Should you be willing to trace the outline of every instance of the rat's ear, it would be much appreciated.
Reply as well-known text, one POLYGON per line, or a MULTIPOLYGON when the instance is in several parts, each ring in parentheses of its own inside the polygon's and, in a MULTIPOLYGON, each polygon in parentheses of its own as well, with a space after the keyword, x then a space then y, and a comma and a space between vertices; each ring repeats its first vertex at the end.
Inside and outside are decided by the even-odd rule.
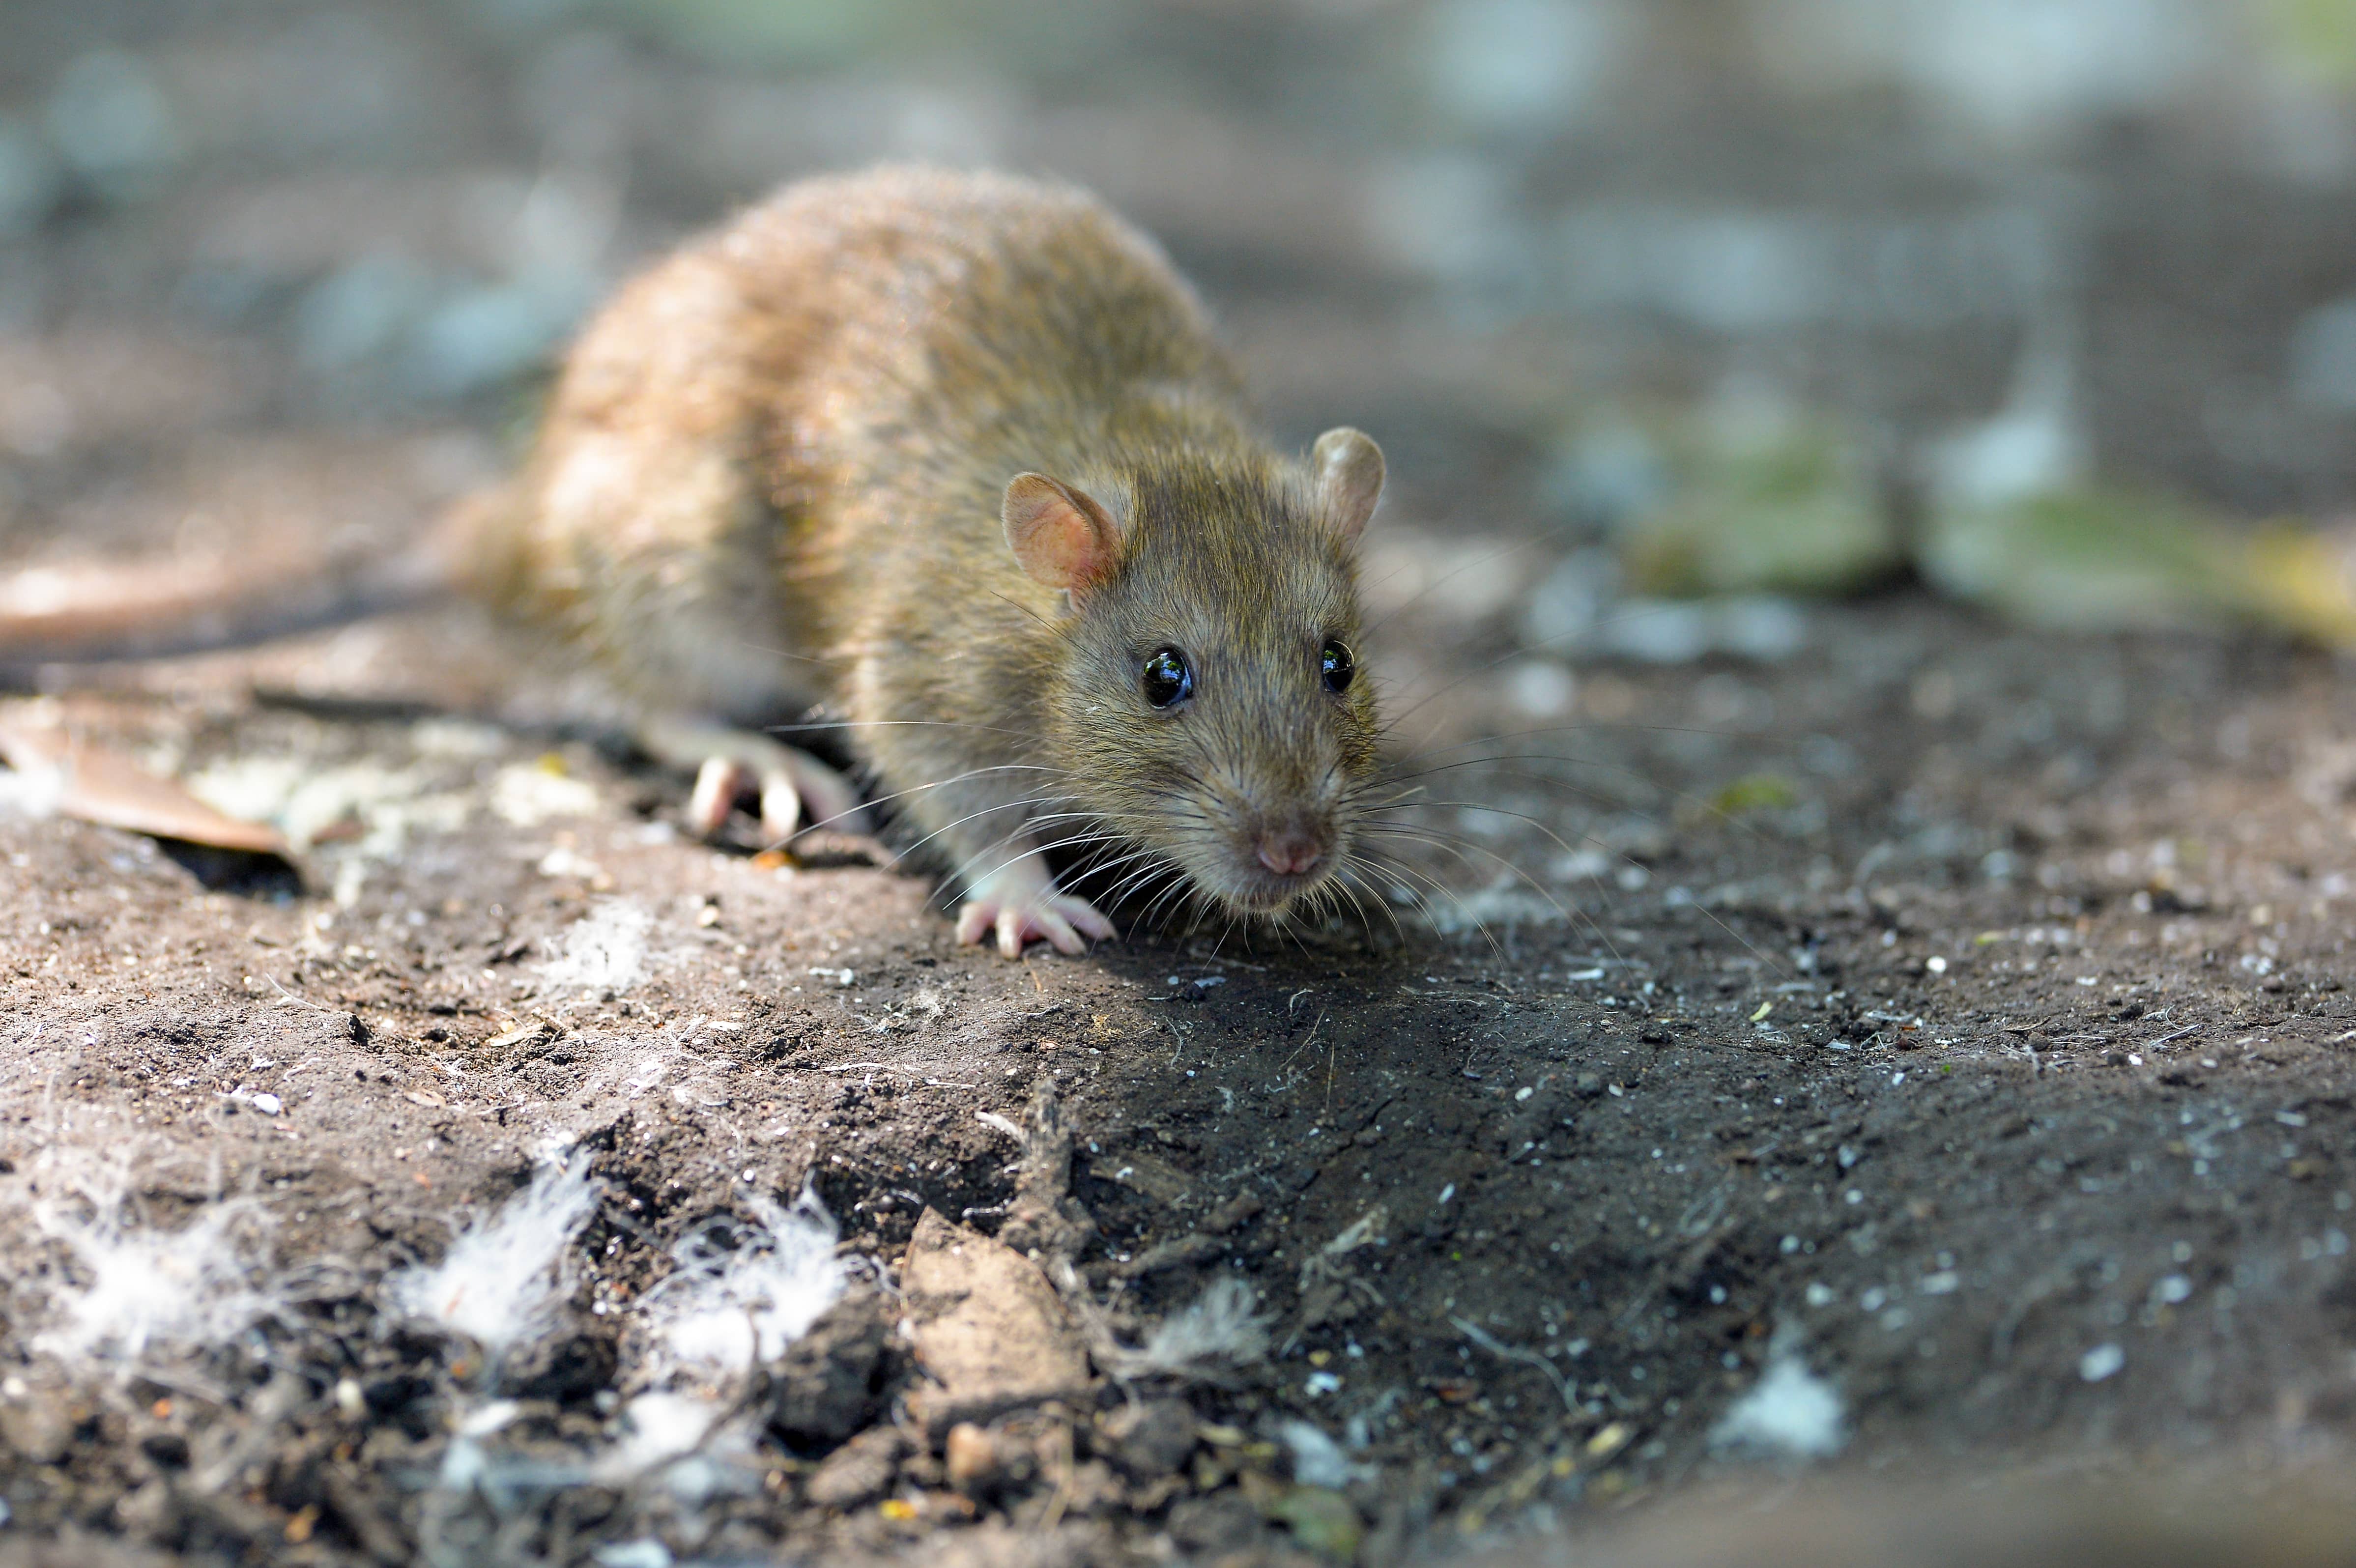
POLYGON ((1323 518, 1347 541, 1355 541, 1376 508, 1384 485, 1386 468, 1381 450, 1372 439, 1355 428, 1338 427, 1321 435, 1311 451, 1318 506, 1323 518))
POLYGON ((1023 473, 1010 481, 1002 499, 1001 518, 1007 540, 1024 573, 1041 585, 1071 592, 1076 600, 1110 573, 1119 556, 1119 532, 1103 507, 1088 494, 1037 473, 1023 473))

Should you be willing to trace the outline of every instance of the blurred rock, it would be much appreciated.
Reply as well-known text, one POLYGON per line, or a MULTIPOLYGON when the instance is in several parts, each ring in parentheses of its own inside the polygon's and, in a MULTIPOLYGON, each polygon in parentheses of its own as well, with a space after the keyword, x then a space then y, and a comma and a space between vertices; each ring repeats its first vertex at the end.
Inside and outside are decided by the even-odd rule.
POLYGON ((1481 622, 1513 605, 1525 591, 1540 549, 1533 539, 1512 540, 1486 535, 1428 533, 1410 526, 1385 527, 1370 541, 1363 567, 1367 607, 1380 620, 1404 613, 1464 624, 1481 622))
POLYGON ((1195 1449, 1198 1422, 1192 1408, 1181 1400, 1145 1400, 1124 1405, 1101 1418, 1099 1429, 1112 1456, 1132 1478, 1150 1482, 1176 1472, 1195 1449))
POLYGON ((987 1430, 974 1423, 959 1423, 949 1429, 945 1441, 944 1456, 946 1473, 951 1486, 970 1496, 983 1493, 994 1487, 1001 1470, 997 1447, 987 1430))
POLYGON ((1508 699, 1517 710, 1532 718, 1547 719, 1560 718, 1570 711, 1577 695, 1577 681, 1570 668, 1551 659, 1524 659, 1508 667, 1504 673, 1504 686, 1508 699))
POLYGON ((1595 114, 1626 53, 1632 22, 1616 0, 1445 0, 1429 12, 1426 64, 1432 100, 1464 123, 1488 130, 1538 135, 1580 123, 1595 114))
POLYGON ((546 364, 578 320, 594 302, 597 291, 592 280, 571 274, 542 274, 516 282, 462 290, 435 304, 417 325, 401 369, 405 388, 425 397, 456 397, 514 379, 546 364))
POLYGON ((905 1444, 898 1429, 883 1425, 862 1435, 831 1454, 812 1475, 804 1495, 812 1505, 840 1509, 855 1507, 882 1494, 894 1481, 905 1444))
POLYGON ((37 1466, 54 1464, 72 1446, 78 1414, 65 1407, 61 1395, 46 1391, 39 1400, 14 1401, 0 1405, 0 1445, 27 1464, 37 1466))
POLYGON ((52 212, 63 188, 64 173, 53 150, 29 125, 0 117, 0 240, 33 230, 52 212))
POLYGON ((593 287, 603 271, 619 225, 620 192, 613 181, 583 168, 547 174, 525 186, 510 205, 491 196, 492 211, 477 220, 490 229, 489 244, 510 276, 546 282, 574 281, 593 287))
POLYGON ((63 71, 49 99, 45 120, 49 136, 69 167, 107 200, 130 201, 155 195, 182 155, 183 144, 177 120, 148 63, 134 54, 109 48, 82 56, 63 71))
POLYGON ((1751 6, 1751 37, 1772 74, 1789 85, 1817 92, 1897 88, 1959 132, 2008 152, 2025 152, 2117 117, 2156 112, 2233 56, 2222 10, 2190 0, 1921 0, 1904 6, 1848 0, 1763 0, 1751 6))
POLYGON ((1171 1536, 1181 1547, 1201 1554, 1206 1559, 1243 1551, 1260 1541, 1264 1535, 1260 1509, 1238 1491, 1231 1489, 1180 1500, 1171 1509, 1168 1523, 1171 1536))
POLYGON ((379 254, 362 258, 324 277, 305 294, 294 311, 296 354, 303 366, 315 370, 338 370, 388 352, 434 303, 436 282, 425 270, 403 256, 379 254))
POLYGON ((1858 215, 1837 210, 1762 208, 1761 204, 1604 198, 1570 207, 1555 220, 1545 272, 1555 306, 1577 312, 1657 313, 1687 326, 1740 336, 1821 323, 1924 328, 2021 315, 2039 295, 2053 243, 2045 219, 2023 208, 1976 204, 1943 211, 1858 215))
POLYGON ((1390 265, 1460 283, 1475 283, 1509 266, 1522 242, 1513 225, 1515 203, 1501 170, 1486 160, 1457 154, 1433 153, 1395 159, 1376 169, 1366 180, 1363 197, 1364 227, 1376 257, 1390 265))
POLYGON ((1338 1491, 1313 1485, 1254 1485, 1260 1478, 1248 1472, 1244 1481, 1247 1493, 1255 1493, 1263 1515, 1290 1531, 1298 1545, 1328 1563, 1349 1563, 1356 1560, 1365 1525, 1351 1502, 1338 1491))
POLYGON ((1526 645, 1563 656, 1583 650, 1621 592, 1622 575, 1617 559, 1606 549, 1577 550, 1561 561, 1533 592, 1524 611, 1522 632, 1526 645))
POLYGON ((2356 414, 2356 298, 2348 298, 2310 310, 2299 320, 2290 345, 2289 380, 2294 396, 2307 406, 2335 414, 2356 414))
POLYGON ((773 1371, 776 1400, 770 1424, 788 1442, 801 1447, 826 1447, 844 1441, 867 1422, 877 1394, 877 1376, 893 1324, 888 1302, 877 1292, 863 1291, 844 1297, 820 1316, 799 1339, 791 1344, 773 1371))
POLYGON ((1806 621, 1799 607, 1788 600, 1766 595, 1733 595, 1696 601, 1626 599, 1600 624, 1591 645, 1596 652, 1656 664, 1690 663, 1715 653, 1762 662, 1779 661, 1797 652, 1806 641, 1806 621))
POLYGON ((1656 508, 1666 502, 1673 483, 1665 452, 1654 438, 1633 420, 1607 416, 1580 429, 1553 456, 1542 482, 1542 496, 1574 529, 1590 534, 1613 531, 1628 519, 1656 508))
MULTIPOLYGON (((1556 657, 1615 656, 1658 664, 1689 663, 1715 653, 1770 663, 1794 655, 1806 641, 1806 622, 1802 611, 1789 600, 1766 594, 1732 594, 1689 600, 1620 596, 1620 567, 1609 551, 1590 549, 1572 553, 1541 583, 1525 608, 1521 630, 1526 645, 1556 657)), ((1567 669, 1556 680, 1552 667, 1535 660, 1515 668, 1508 693, 1526 711, 1542 716, 1558 697, 1566 709, 1575 690, 1567 669)))
POLYGON ((1002 1413, 1054 1400, 1079 1401, 1089 1392, 1088 1359, 1075 1324, 1037 1265, 994 1239, 947 1221, 928 1208, 920 1219, 904 1264, 903 1283, 917 1364, 937 1382, 910 1394, 909 1410, 937 1435, 960 1421, 985 1422, 1002 1413))

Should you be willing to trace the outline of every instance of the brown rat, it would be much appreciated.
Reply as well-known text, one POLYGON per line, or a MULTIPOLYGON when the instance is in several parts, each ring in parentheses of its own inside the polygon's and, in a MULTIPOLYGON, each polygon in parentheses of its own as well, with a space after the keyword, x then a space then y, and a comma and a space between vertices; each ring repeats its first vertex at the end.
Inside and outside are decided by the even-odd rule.
POLYGON ((1015 955, 1033 938, 1072 953, 1114 928, 1091 903, 1057 887, 1050 853, 1093 860, 1119 889, 1171 880, 1233 915, 1269 916, 1340 890, 1375 765, 1377 726, 1370 682, 1355 677, 1356 543, 1383 487, 1380 451, 1355 430, 1329 431, 1305 462, 1280 457, 1250 430, 1238 381, 1197 300, 1152 243, 1077 189, 999 176, 888 168, 793 185, 621 289, 570 353, 531 456, 513 481, 461 510, 437 570, 595 657, 650 715, 643 733, 658 755, 702 769, 691 816, 710 831, 747 786, 773 831, 858 810, 851 786, 813 757, 742 726, 816 703, 835 713, 878 793, 963 889, 958 934, 1015 955))

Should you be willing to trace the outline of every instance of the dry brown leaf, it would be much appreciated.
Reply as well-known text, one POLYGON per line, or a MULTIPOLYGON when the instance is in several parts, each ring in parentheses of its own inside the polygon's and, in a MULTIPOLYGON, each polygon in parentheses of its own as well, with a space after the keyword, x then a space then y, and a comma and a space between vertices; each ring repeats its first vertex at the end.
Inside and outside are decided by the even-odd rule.
POLYGON ((125 754, 57 727, 0 722, 0 761, 24 774, 46 773, 55 780, 55 811, 74 818, 149 835, 232 850, 287 857, 288 845, 275 827, 230 817, 195 797, 177 783, 154 773, 125 754))

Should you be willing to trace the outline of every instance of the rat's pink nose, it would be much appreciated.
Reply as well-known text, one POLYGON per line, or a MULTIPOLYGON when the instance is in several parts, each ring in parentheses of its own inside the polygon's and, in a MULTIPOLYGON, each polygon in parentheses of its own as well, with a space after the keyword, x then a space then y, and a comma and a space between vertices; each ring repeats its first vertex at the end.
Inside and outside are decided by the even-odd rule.
POLYGON ((1319 837, 1304 829, 1296 827, 1263 833, 1258 841, 1256 852, 1259 862, 1270 871, 1282 876, 1304 876, 1323 859, 1324 847, 1319 837))

